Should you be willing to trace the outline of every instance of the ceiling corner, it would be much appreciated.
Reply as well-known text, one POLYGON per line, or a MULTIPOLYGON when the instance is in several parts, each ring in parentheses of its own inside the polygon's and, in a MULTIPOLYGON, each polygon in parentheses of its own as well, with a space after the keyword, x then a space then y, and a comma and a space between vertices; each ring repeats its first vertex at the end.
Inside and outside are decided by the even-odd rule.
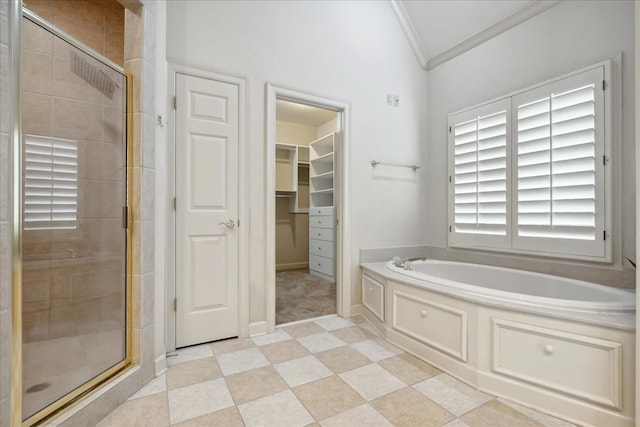
POLYGON ((397 18, 400 25, 413 51, 420 66, 425 70, 427 69, 428 56, 420 37, 413 24, 401 0, 388 0, 389 4, 397 18))

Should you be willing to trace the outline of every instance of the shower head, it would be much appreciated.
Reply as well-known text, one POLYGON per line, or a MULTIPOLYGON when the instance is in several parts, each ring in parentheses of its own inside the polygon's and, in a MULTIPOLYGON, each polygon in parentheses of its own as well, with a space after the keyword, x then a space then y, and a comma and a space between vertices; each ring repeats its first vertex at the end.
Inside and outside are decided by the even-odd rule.
POLYGON ((110 99, 113 99, 114 92, 117 86, 104 72, 92 65, 83 58, 79 56, 76 52, 72 51, 71 54, 71 71, 110 99))

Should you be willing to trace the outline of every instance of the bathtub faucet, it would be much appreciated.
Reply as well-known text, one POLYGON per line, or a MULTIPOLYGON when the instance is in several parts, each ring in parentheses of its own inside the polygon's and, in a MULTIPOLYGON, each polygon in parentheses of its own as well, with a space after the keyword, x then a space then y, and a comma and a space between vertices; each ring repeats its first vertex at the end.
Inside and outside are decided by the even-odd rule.
POLYGON ((400 259, 402 258, 396 256, 392 260, 393 265, 399 268, 402 268, 406 270, 411 270, 411 266, 410 263, 414 261, 422 260, 426 260, 428 258, 426 257, 420 257, 408 258, 400 259))

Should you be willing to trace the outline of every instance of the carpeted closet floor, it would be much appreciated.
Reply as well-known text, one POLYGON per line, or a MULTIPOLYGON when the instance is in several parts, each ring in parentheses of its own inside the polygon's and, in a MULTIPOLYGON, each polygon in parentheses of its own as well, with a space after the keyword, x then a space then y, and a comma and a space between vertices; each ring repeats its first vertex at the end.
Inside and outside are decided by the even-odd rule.
POLYGON ((280 324, 303 320, 336 313, 336 283, 329 282, 317 277, 310 275, 308 269, 276 272, 276 324, 280 324))

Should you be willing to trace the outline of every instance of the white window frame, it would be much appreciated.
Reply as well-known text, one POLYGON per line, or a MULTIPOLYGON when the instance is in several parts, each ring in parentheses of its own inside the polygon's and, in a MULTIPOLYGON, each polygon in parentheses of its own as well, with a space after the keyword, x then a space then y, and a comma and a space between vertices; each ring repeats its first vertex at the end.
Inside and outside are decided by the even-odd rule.
MULTIPOLYGON (((465 248, 580 260, 586 260, 600 262, 612 262, 614 228, 613 223, 614 214, 613 203, 613 171, 612 152, 614 152, 614 123, 619 123, 613 116, 614 88, 612 81, 612 60, 595 64, 472 107, 450 113, 448 117, 448 129, 451 130, 455 123, 460 123, 463 118, 486 114, 486 108, 497 102, 506 101, 510 106, 510 115, 508 119, 508 127, 507 160, 510 165, 507 169, 508 190, 507 203, 507 237, 501 241, 490 235, 463 233, 456 232, 454 222, 453 183, 454 179, 453 132, 448 132, 448 161, 450 182, 448 192, 449 224, 448 243, 450 247, 465 248), (598 144, 602 158, 596 158, 596 163, 605 161, 604 170, 597 173, 596 179, 602 180, 600 194, 603 213, 596 216, 596 241, 598 248, 591 248, 585 251, 581 243, 568 239, 516 236, 517 218, 517 181, 516 177, 517 159, 515 145, 516 125, 512 116, 518 112, 512 98, 531 91, 543 91, 547 89, 551 94, 551 87, 569 78, 593 71, 601 68, 605 86, 603 97, 602 144, 598 144)), ((600 85, 595 89, 602 89, 600 85)))
POLYGON ((511 116, 511 103, 509 98, 504 98, 464 112, 450 115, 449 124, 450 128, 448 149, 449 153, 449 176, 451 177, 449 185, 449 202, 450 222, 449 245, 454 246, 471 247, 492 249, 508 247, 510 243, 511 215, 511 200, 509 196, 511 169, 509 160, 511 149, 509 142, 511 138, 511 126, 509 125, 511 116), (506 235, 497 235, 456 232, 455 227, 455 131, 455 123, 462 123, 503 111, 506 111, 507 122, 506 133, 506 189, 507 193, 506 206, 506 235))

